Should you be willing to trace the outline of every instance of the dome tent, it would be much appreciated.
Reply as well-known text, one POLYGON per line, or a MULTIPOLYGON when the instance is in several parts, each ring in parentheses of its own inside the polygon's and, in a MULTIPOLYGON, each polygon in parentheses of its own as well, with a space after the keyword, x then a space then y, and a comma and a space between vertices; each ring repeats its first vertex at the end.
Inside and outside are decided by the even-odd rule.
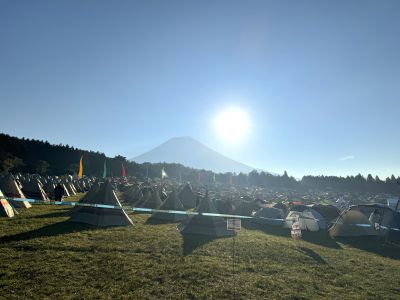
POLYGON ((335 206, 331 205, 313 204, 314 205, 310 205, 310 207, 319 213, 327 222, 331 222, 335 220, 339 217, 340 213, 340 210, 335 206))
POLYGON ((332 227, 329 232, 332 237, 364 237, 368 236, 383 237, 387 237, 391 240, 400 241, 400 214, 386 206, 376 205, 360 205, 352 206, 343 212, 332 227))
POLYGON ((91 204, 98 204, 118 206, 122 209, 116 209, 95 207, 76 206, 71 212, 71 216, 70 221, 84 223, 100 227, 111 226, 124 226, 133 224, 132 220, 128 216, 123 209, 114 191, 110 182, 107 181, 99 186, 95 185, 92 188, 78 203, 91 204))
POLYGON ((303 205, 296 205, 291 208, 288 214, 284 223, 284 228, 291 228, 293 223, 298 219, 300 225, 300 229, 308 231, 315 231, 314 232, 327 229, 326 221, 318 212, 310 207, 303 205))

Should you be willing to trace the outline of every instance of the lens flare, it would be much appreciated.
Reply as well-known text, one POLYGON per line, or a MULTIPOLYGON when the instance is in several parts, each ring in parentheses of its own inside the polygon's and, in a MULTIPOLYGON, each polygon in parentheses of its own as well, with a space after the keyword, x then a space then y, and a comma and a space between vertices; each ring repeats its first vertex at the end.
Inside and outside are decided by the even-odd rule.
POLYGON ((213 123, 217 136, 226 142, 233 143, 237 143, 243 140, 247 135, 249 131, 251 123, 249 116, 247 112, 239 108, 234 107, 225 110, 219 113, 215 118, 213 123))

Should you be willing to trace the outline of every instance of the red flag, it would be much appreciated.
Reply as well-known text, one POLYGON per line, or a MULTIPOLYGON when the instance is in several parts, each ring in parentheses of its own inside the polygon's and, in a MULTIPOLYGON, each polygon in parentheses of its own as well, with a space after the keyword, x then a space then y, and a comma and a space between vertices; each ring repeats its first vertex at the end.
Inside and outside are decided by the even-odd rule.
POLYGON ((126 172, 123 162, 122 165, 121 176, 124 177, 126 176, 126 172))

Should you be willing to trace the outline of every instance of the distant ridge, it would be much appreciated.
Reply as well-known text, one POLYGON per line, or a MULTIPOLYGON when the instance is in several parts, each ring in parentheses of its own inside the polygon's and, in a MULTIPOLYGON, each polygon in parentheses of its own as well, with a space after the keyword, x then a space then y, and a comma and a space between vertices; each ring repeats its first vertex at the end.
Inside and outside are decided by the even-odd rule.
POLYGON ((248 173, 255 169, 254 168, 229 158, 213 150, 191 137, 186 136, 172 138, 159 146, 130 160, 140 163, 146 162, 155 163, 163 162, 170 163, 178 163, 193 168, 210 170, 216 172, 238 172, 248 173))

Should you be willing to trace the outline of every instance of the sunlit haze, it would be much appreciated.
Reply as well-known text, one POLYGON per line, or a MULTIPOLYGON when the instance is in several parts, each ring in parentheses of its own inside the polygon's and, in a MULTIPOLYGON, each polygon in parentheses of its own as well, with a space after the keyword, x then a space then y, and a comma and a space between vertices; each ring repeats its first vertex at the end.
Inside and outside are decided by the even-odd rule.
POLYGON ((223 142, 232 143, 239 143, 243 141, 248 133, 250 128, 251 122, 250 118, 247 112, 239 108, 233 107, 222 111, 216 116, 213 123, 217 136, 222 139, 223 142))

